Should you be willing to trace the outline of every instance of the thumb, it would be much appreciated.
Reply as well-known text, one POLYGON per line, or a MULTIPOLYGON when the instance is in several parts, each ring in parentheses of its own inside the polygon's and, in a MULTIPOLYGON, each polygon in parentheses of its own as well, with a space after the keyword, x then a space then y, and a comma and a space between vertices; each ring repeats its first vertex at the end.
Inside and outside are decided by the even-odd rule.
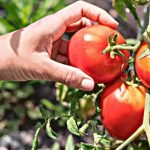
POLYGON ((89 76, 79 69, 77 68, 66 65, 53 61, 52 62, 50 72, 52 80, 63 83, 67 84, 69 86, 81 89, 81 90, 90 91, 94 88, 94 80, 89 76))

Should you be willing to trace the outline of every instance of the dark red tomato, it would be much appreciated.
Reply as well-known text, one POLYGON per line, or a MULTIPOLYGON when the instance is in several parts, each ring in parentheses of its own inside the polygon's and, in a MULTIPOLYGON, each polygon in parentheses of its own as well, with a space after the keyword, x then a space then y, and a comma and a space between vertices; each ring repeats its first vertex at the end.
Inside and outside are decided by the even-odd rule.
POLYGON ((143 42, 137 51, 135 59, 135 67, 137 75, 141 81, 146 87, 150 88, 150 55, 148 55, 140 59, 141 54, 146 50, 144 49, 146 49, 150 46, 145 42, 143 42))
POLYGON ((135 132, 142 123, 143 121, 144 108, 145 102, 146 89, 142 86, 134 87, 135 86, 130 86, 125 83, 120 79, 118 79, 107 85, 103 92, 100 100, 101 116, 102 121, 104 126, 111 136, 118 139, 123 140, 127 139, 127 138, 135 132))
MULTIPOLYGON (((124 61, 124 58, 120 56, 116 55, 114 59, 110 58, 110 53, 102 54, 102 51, 107 47, 108 43, 108 37, 113 34, 113 35, 117 34, 118 36, 117 40, 117 44, 121 44, 125 43, 125 40, 121 34, 115 30, 109 27, 102 25, 93 25, 95 26, 86 27, 80 30, 74 34, 70 41, 68 53, 69 60, 71 65, 81 69, 83 71, 90 76, 98 83, 106 83, 112 80, 121 74, 121 68, 124 61)), ((129 56, 129 52, 124 50, 121 50, 124 55, 128 58, 129 56)), ((124 68, 128 65, 126 64, 124 68)))

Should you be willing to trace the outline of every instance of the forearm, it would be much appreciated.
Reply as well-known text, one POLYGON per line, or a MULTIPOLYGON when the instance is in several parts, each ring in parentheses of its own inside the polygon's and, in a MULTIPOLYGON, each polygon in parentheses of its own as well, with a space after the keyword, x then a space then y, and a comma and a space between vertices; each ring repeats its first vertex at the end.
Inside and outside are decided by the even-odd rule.
POLYGON ((13 65, 12 60, 12 58, 14 54, 14 52, 11 45, 11 35, 14 33, 10 33, 6 34, 2 36, 0 36, 0 80, 7 79, 8 79, 9 73, 8 71, 10 66, 13 65))

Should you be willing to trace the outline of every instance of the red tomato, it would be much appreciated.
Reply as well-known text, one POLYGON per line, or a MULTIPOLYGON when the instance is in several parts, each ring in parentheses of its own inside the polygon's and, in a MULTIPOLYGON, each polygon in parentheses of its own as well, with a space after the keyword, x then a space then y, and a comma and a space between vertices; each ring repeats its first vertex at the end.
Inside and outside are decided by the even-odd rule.
POLYGON ((125 83, 120 79, 115 80, 107 86, 102 94, 100 102, 101 114, 101 118, 104 126, 111 136, 121 140, 125 140, 126 139, 135 132, 142 123, 143 121, 144 108, 146 91, 144 87, 143 86, 133 87, 135 86, 130 86, 125 83))
MULTIPOLYGON (((86 27, 80 30, 74 34, 70 41, 68 53, 68 57, 71 65, 81 69, 83 71, 94 79, 96 82, 101 83, 106 83, 112 80, 121 74, 121 68, 124 61, 124 58, 120 56, 116 55, 114 59, 110 58, 110 53, 102 54, 102 52, 108 45, 108 37, 113 34, 113 35, 117 34, 118 36, 117 40, 117 44, 121 44, 125 43, 125 40, 121 34, 115 30, 109 27, 102 25, 93 25, 95 26, 86 27)), ((129 55, 129 52, 124 50, 120 50, 128 59, 129 55)), ((124 68, 128 65, 126 64, 124 68)))
POLYGON ((149 48, 149 45, 145 42, 143 42, 139 48, 136 54, 135 61, 135 67, 137 75, 141 81, 146 87, 150 88, 150 55, 148 55, 140 59, 139 57, 140 57, 143 52, 144 52, 146 48, 149 48))

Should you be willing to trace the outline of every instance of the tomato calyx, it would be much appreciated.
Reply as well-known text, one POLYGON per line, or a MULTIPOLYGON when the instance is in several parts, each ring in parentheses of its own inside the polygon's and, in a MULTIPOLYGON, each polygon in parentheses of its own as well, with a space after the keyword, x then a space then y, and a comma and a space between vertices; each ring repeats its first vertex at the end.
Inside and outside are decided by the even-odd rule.
POLYGON ((115 48, 113 47, 117 45, 117 42, 118 34, 111 33, 108 38, 108 45, 102 52, 102 54, 110 53, 110 56, 113 60, 115 58, 115 54, 116 55, 124 57, 126 56, 119 50, 121 49, 115 48))
MULTIPOLYGON (((121 77, 121 80, 127 84, 129 86, 138 87, 139 85, 139 83, 135 82, 135 80, 129 80, 128 78, 126 79, 123 77, 121 77)), ((139 81, 137 78, 136 80, 139 81)))
POLYGON ((142 84, 141 83, 141 82, 137 76, 135 70, 134 65, 134 61, 135 63, 134 57, 130 57, 128 60, 128 65, 129 63, 128 69, 126 70, 121 78, 121 80, 127 84, 127 85, 137 87, 142 84))
POLYGON ((136 75, 133 70, 129 70, 128 72, 123 74, 121 78, 121 79, 125 84, 129 86, 138 87, 140 84, 141 86, 141 83, 137 76, 136 75))

